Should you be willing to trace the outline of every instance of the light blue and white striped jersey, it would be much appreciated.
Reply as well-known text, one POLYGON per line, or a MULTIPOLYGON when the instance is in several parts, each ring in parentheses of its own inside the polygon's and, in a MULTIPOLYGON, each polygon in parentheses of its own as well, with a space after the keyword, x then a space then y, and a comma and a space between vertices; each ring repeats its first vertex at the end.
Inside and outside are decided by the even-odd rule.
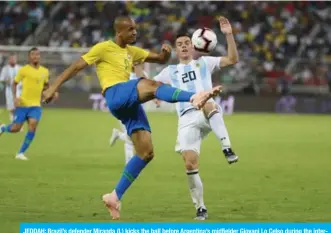
MULTIPOLYGON (((10 96, 12 93, 12 85, 14 82, 15 77, 21 67, 21 66, 17 64, 13 67, 12 67, 8 64, 3 67, 0 74, 0 81, 9 81, 8 85, 7 83, 6 86, 6 96, 10 96)), ((20 94, 22 90, 22 85, 20 82, 17 87, 17 96, 20 96, 20 94)))
MULTIPOLYGON (((192 60, 189 64, 184 64, 170 65, 163 69, 158 75, 154 77, 154 80, 164 83, 167 83, 176 88, 191 92, 196 92, 211 90, 212 88, 212 74, 215 69, 219 69, 220 67, 221 58, 219 57, 203 56, 196 60, 192 60)), ((179 116, 186 111, 194 107, 191 103, 187 102, 177 102, 176 105, 177 112, 179 116)))

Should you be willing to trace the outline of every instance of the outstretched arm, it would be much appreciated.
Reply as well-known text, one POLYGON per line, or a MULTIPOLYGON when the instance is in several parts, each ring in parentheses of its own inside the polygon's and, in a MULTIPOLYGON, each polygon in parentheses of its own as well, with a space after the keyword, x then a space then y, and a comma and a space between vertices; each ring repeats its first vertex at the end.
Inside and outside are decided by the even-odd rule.
POLYGON ((89 65, 86 62, 86 61, 81 58, 79 58, 79 59, 73 62, 63 73, 59 75, 52 85, 50 85, 49 89, 51 88, 56 90, 64 83, 73 77, 80 71, 89 65))
POLYGON ((145 60, 145 62, 154 63, 164 64, 167 63, 171 55, 171 46, 167 44, 163 44, 162 47, 161 52, 159 53, 150 52, 148 56, 145 60))
MULTIPOLYGON (((46 103, 53 102, 58 99, 59 95, 58 91, 56 91, 52 97, 52 98, 46 103)), ((49 82, 47 82, 44 84, 43 91, 46 91, 50 86, 49 82)))
POLYGON ((44 91, 43 96, 43 100, 44 102, 48 102, 54 95, 60 86, 67 81, 76 75, 79 71, 83 69, 88 65, 84 59, 82 58, 80 58, 74 62, 62 73, 58 76, 52 85, 48 85, 50 86, 44 91))
POLYGON ((11 88, 12 90, 12 92, 15 104, 15 107, 18 107, 19 103, 17 99, 16 101, 17 97, 16 99, 17 93, 17 87, 18 83, 15 81, 14 81, 11 88))
POLYGON ((75 75, 81 70, 85 68, 86 66, 91 65, 95 63, 101 59, 104 51, 107 44, 105 43, 99 43, 94 46, 84 55, 80 58, 74 62, 61 74, 57 77, 55 81, 48 89, 43 92, 43 102, 48 102, 53 98, 55 93, 60 86, 64 83, 70 79, 75 75))
POLYGON ((227 51, 227 56, 225 56, 221 57, 220 66, 220 67, 224 67, 238 63, 239 57, 236 44, 232 33, 232 29, 231 25, 228 20, 224 17, 220 17, 219 21, 220 23, 220 27, 221 31, 225 34, 226 39, 228 48, 227 51))

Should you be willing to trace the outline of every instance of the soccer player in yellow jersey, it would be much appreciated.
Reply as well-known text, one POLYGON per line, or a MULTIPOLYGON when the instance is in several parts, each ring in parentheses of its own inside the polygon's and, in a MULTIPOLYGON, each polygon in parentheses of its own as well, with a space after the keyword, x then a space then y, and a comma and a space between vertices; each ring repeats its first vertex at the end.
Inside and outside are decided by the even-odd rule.
POLYGON ((98 43, 90 49, 90 51, 84 55, 63 72, 49 88, 44 93, 43 101, 47 102, 54 94, 61 85, 83 69, 89 65, 95 64, 97 75, 101 85, 102 91, 109 109, 112 114, 125 125, 128 135, 131 137, 136 153, 126 165, 120 180, 112 193, 104 194, 103 200, 114 220, 120 218, 120 201, 123 195, 144 168, 154 157, 150 126, 141 104, 146 102, 155 98, 168 102, 191 102, 196 107, 200 109, 209 99, 221 91, 221 87, 217 87, 211 90, 198 93, 186 92, 158 82, 141 77, 140 79, 129 80, 129 76, 132 69, 133 64, 145 62, 154 63, 165 63, 169 60, 171 53, 171 47, 168 45, 163 45, 160 53, 149 52, 131 45, 136 41, 136 24, 130 17, 123 16, 116 18, 114 24, 114 28, 116 33, 114 41, 107 41, 98 43))
POLYGON ((37 126, 42 114, 41 105, 41 98, 43 90, 48 87, 49 75, 49 70, 46 68, 40 65, 40 53, 37 48, 32 48, 28 54, 30 63, 20 68, 14 80, 13 87, 13 96, 15 96, 15 106, 14 119, 11 125, 0 125, 0 135, 3 133, 18 133, 26 120, 28 124, 28 131, 26 135, 25 139, 17 155, 16 154, 16 159, 27 160, 27 158, 24 154, 34 139, 37 126), (17 86, 20 81, 22 84, 22 92, 20 97, 16 98, 17 86))

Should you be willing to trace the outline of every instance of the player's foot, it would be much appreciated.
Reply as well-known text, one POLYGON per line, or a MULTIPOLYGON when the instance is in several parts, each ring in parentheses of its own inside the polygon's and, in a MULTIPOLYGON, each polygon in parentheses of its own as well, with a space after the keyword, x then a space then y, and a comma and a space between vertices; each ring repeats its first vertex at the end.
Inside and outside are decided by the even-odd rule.
POLYGON ((222 88, 222 86, 216 86, 218 87, 214 87, 211 91, 204 91, 197 93, 192 96, 190 101, 197 109, 201 109, 210 98, 214 97, 221 92, 222 88))
POLYGON ((111 193, 110 193, 103 195, 103 201, 108 209, 108 210, 111 215, 113 220, 118 220, 120 217, 120 212, 121 204, 120 200, 119 200, 115 190, 111 193))
POLYGON ((235 163, 238 162, 239 158, 232 150, 231 148, 227 148, 229 149, 224 149, 223 152, 229 164, 235 163))
POLYGON ((3 131, 1 129, 2 128, 6 125, 2 124, 0 125, 0 137, 3 133, 3 131))
POLYGON ((18 154, 17 154, 15 158, 15 159, 22 160, 28 160, 28 158, 22 153, 18 154))
POLYGON ((116 129, 113 129, 112 135, 110 139, 110 145, 113 146, 115 144, 119 137, 119 130, 115 128, 116 129))
POLYGON ((196 215, 195 220, 206 220, 208 217, 207 209, 205 209, 201 207, 199 208, 198 209, 196 215))

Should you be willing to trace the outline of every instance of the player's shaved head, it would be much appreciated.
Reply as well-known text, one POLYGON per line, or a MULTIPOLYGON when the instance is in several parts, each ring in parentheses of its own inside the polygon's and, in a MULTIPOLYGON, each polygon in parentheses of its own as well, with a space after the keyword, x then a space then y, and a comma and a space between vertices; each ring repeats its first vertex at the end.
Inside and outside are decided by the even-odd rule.
POLYGON ((29 54, 34 51, 38 51, 38 48, 36 47, 31 48, 28 52, 28 54, 29 54))
POLYGON ((115 32, 119 32, 131 25, 131 24, 135 22, 134 21, 131 17, 127 16, 118 16, 120 17, 116 17, 114 24, 114 28, 115 32))
POLYGON ((116 40, 119 45, 123 47, 127 45, 128 44, 132 44, 136 42, 136 36, 137 34, 135 21, 130 17, 128 16, 120 16, 116 18, 114 22, 114 29, 116 33, 116 40))

